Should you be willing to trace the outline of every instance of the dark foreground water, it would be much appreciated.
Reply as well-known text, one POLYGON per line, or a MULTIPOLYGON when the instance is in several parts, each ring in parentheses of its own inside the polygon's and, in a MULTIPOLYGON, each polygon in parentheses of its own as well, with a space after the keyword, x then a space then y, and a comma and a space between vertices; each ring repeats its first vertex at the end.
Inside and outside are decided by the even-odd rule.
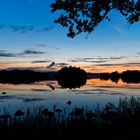
POLYGON ((30 84, 20 84, 16 85, 10 84, 0 84, 0 112, 4 113, 3 112, 4 110, 8 111, 10 113, 14 112, 18 109, 20 109, 24 110, 28 108, 45 107, 49 108, 50 110, 54 108, 59 108, 63 110, 64 108, 69 111, 73 108, 76 107, 85 107, 89 109, 94 109, 98 104, 102 106, 108 102, 112 102, 117 104, 120 98, 128 98, 133 96, 136 97, 140 97, 140 83, 138 84, 127 84, 122 82, 121 80, 117 83, 115 83, 109 80, 107 81, 102 81, 99 79, 89 79, 84 86, 75 89, 63 88, 59 85, 58 85, 57 81, 48 81, 38 82, 30 84), (69 100, 70 102, 71 100, 71 104, 67 104, 69 100))

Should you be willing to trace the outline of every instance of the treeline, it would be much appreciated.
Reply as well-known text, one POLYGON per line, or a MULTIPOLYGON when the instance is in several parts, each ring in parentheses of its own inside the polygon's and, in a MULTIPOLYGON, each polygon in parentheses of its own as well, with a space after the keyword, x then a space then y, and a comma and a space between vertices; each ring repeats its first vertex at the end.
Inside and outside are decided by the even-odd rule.
MULTIPOLYGON (((0 73, 0 83, 4 83, 19 84, 26 84, 33 83, 38 81, 49 80, 57 80, 59 85, 60 85, 65 88, 76 88, 85 85, 88 78, 88 73, 84 70, 79 67, 75 67, 69 66, 71 67, 63 67, 62 69, 57 72, 45 72, 29 70, 20 70, 16 69, 12 70, 1 70, 0 73)), ((140 83, 140 71, 138 70, 128 70, 121 73, 118 73, 117 71, 110 73, 101 73, 99 74, 100 76, 98 77, 102 80, 110 80, 116 83, 121 79, 123 82, 128 83, 140 83)))
POLYGON ((47 72, 41 72, 30 70, 19 70, 15 69, 13 70, 1 70, 0 73, 0 83, 9 83, 16 84, 27 83, 31 83, 43 80, 45 80, 49 79, 50 76, 49 75, 47 72))
POLYGON ((71 67, 64 67, 60 70, 57 72, 45 72, 29 70, 20 70, 16 69, 12 70, 1 70, 0 73, 0 83, 4 83, 19 84, 28 84, 33 83, 38 81, 49 80, 57 80, 59 85, 60 85, 65 88, 76 88, 86 84, 87 76, 86 72, 78 67, 74 67, 70 66, 71 67))
POLYGON ((129 70, 125 71, 121 72, 123 73, 118 73, 117 71, 110 73, 101 73, 100 75, 100 79, 103 80, 109 80, 110 79, 112 81, 117 83, 120 79, 124 82, 127 83, 140 83, 140 71, 138 70, 129 70))

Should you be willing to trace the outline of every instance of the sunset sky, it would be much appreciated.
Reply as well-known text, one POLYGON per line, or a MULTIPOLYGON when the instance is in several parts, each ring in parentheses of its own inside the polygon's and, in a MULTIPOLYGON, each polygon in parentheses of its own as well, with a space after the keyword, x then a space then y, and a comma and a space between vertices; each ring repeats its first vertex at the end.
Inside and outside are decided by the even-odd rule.
POLYGON ((94 32, 87 37, 87 34, 82 34, 78 36, 73 39, 66 37, 67 29, 53 23, 54 18, 58 16, 59 13, 51 13, 50 4, 55 0, 0 0, 0 69, 22 68, 44 70, 57 70, 64 66, 79 66, 88 71, 93 72, 102 72, 121 71, 129 69, 135 69, 140 70, 140 22, 132 25, 129 25, 121 15, 115 11, 110 12, 110 17, 112 18, 110 22, 104 21, 96 28, 94 32))

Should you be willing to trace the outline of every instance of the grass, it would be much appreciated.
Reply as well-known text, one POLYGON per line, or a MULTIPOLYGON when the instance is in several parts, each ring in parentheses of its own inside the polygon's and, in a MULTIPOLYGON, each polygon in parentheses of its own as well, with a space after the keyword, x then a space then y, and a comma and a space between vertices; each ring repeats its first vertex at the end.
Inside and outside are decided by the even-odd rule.
POLYGON ((11 115, 5 110, 3 115, 0 116, 0 135, 6 137, 28 138, 29 137, 35 138, 38 137, 43 138, 44 136, 47 140, 48 137, 55 138, 74 138, 76 137, 81 138, 85 137, 88 138, 93 137, 91 138, 106 139, 120 140, 135 139, 139 139, 140 135, 140 98, 131 97, 131 98, 120 99, 119 104, 117 105, 111 103, 107 103, 102 109, 98 105, 94 111, 82 108, 74 108, 72 112, 68 113, 59 109, 51 111, 46 108, 37 108, 32 111, 28 109, 23 113, 19 112, 22 110, 18 110, 15 114, 11 115), (68 114, 68 116, 65 115, 68 114))

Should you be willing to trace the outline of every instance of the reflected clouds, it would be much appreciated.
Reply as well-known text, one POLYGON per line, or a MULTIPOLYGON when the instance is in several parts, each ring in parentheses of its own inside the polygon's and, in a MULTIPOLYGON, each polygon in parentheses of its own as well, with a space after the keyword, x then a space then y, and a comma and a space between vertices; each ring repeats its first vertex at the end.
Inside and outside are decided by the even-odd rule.
POLYGON ((104 94, 109 95, 123 95, 123 93, 114 91, 112 91, 104 89, 94 89, 96 88, 92 89, 80 90, 70 90, 67 92, 72 93, 70 92, 77 94, 93 94, 100 95, 104 94))
POLYGON ((3 101, 9 99, 7 100, 15 99, 22 100, 24 102, 29 102, 40 101, 45 100, 43 98, 39 98, 27 97, 23 97, 15 95, 3 95, 5 96, 0 96, 0 101, 3 102, 3 101))

